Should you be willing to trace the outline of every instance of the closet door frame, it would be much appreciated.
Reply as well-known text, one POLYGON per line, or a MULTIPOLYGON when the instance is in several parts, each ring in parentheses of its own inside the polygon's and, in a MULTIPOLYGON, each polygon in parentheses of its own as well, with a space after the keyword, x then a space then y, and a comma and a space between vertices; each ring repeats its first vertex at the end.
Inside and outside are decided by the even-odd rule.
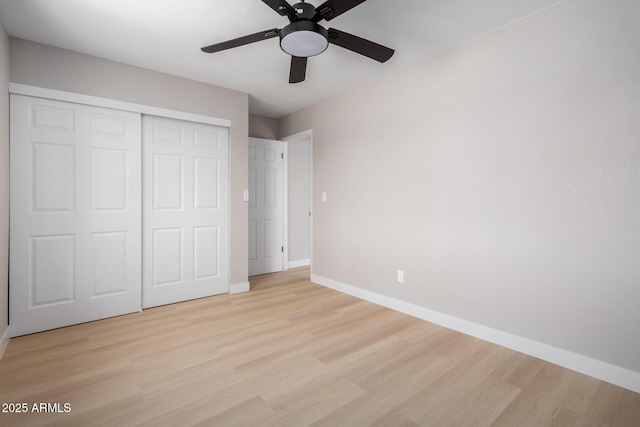
POLYGON ((145 115, 152 115, 169 118, 219 126, 231 128, 231 120, 173 110, 149 106, 104 98, 74 93, 10 82, 9 85, 9 94, 23 95, 87 105, 131 112, 138 113, 145 115))

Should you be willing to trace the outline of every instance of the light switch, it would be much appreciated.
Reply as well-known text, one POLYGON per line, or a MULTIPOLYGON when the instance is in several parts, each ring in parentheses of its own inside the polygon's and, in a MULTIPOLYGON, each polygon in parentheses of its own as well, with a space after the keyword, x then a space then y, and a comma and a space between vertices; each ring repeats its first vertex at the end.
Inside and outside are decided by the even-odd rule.
POLYGON ((327 194, 326 192, 322 192, 322 201, 325 202, 327 201, 327 194))
POLYGON ((247 189, 245 189, 243 193, 243 198, 244 202, 248 202, 249 200, 249 190, 247 189))

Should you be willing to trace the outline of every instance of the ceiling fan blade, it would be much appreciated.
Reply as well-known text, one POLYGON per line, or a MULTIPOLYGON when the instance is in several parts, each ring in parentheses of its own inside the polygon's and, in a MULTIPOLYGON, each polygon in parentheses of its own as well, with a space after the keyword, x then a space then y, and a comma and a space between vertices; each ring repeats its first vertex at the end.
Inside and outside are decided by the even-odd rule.
POLYGON ((367 0, 328 0, 316 7, 316 15, 313 19, 317 22, 322 19, 329 21, 334 18, 342 14, 367 0))
POLYGON ((287 1, 283 0, 261 0, 266 4, 282 16, 287 16, 291 19, 296 18, 296 11, 287 1))
POLYGON ((290 72, 289 83, 299 83, 304 81, 306 76, 307 57, 303 57, 291 56, 291 63, 290 72))
POLYGON ((208 53, 212 53, 233 48, 279 36, 279 29, 277 28, 272 29, 245 36, 227 41, 215 44, 201 48, 202 51, 208 53))
POLYGON ((366 56, 379 62, 384 63, 392 57, 395 51, 392 49, 376 43, 345 32, 330 28, 328 31, 328 41, 331 43, 359 54, 366 56))

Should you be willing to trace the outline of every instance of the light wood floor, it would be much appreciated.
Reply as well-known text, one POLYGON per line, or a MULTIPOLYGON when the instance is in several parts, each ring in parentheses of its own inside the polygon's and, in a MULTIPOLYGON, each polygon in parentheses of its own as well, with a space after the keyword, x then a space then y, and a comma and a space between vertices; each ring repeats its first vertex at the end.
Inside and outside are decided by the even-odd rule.
POLYGON ((411 426, 416 425, 439 426, 640 426, 640 395, 507 349, 472 338, 310 283, 307 268, 251 279, 252 293, 225 295, 152 309, 144 312, 12 339, 0 364, 0 403, 39 403, 70 403, 71 413, 0 414, 0 425, 128 426, 132 425, 329 426, 411 426))

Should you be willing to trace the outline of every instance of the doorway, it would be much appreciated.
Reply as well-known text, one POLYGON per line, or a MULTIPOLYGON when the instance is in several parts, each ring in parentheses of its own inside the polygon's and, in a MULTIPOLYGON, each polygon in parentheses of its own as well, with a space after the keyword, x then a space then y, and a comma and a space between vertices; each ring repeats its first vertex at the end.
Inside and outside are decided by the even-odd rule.
POLYGON ((284 138, 280 141, 249 137, 249 276, 253 276, 281 271, 311 265, 312 239, 312 131, 307 131, 284 138))
POLYGON ((285 198, 286 202, 285 219, 286 226, 285 231, 285 259, 287 268, 295 268, 311 265, 312 209, 312 138, 311 131, 300 133, 283 139, 285 155, 285 198))

